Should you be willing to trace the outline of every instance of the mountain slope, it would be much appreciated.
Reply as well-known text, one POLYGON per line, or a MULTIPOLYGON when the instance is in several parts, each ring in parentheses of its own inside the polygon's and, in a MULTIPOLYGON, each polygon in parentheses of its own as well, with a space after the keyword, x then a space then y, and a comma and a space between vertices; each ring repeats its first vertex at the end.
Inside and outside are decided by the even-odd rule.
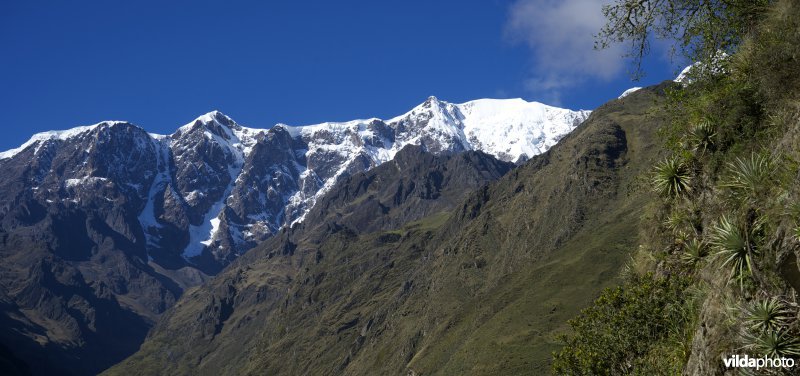
POLYGON ((143 243, 143 234, 137 226, 136 214, 145 204, 146 189, 140 183, 152 180, 156 164, 147 133, 127 123, 114 122, 86 128, 69 140, 70 147, 59 147, 69 141, 55 138, 22 152, 22 158, 31 158, 31 164, 2 163, 2 227, 0 231, 0 283, 3 293, 1 340, 37 373, 84 374, 97 372, 136 349, 155 317, 175 301, 181 292, 178 284, 147 265, 147 254, 137 244, 143 243))
MULTIPOLYGON (((450 210, 469 193, 509 171, 512 165, 479 152, 434 156, 418 147, 408 146, 398 152, 394 160, 367 172, 357 174, 337 184, 310 212, 308 220, 267 241, 264 245, 244 255, 210 283, 199 290, 188 291, 183 303, 162 320, 143 352, 153 349, 152 344, 171 344, 169 355, 156 346, 160 363, 154 367, 137 365, 126 372, 143 373, 217 373, 229 368, 232 373, 247 354, 242 346, 258 343, 259 326, 271 318, 267 314, 284 304, 286 289, 299 276, 298 271, 306 264, 327 264, 329 258, 345 269, 358 268, 357 264, 341 262, 340 255, 328 250, 332 247, 341 247, 361 233, 378 243, 391 248, 402 235, 381 231, 397 223, 415 220, 430 214, 450 210), (203 362, 201 370, 194 370, 198 362, 203 362)), ((325 276, 318 276, 320 282, 325 276)))
MULTIPOLYGON (((664 87, 642 89, 600 108, 581 126, 546 153, 536 157, 489 186, 480 188, 452 210, 430 215, 397 228, 373 227, 377 232, 363 233, 342 224, 359 215, 347 212, 371 196, 365 193, 347 196, 348 189, 327 195, 311 211, 331 208, 333 213, 319 227, 307 222, 268 241, 237 261, 211 282, 187 294, 159 321, 138 353, 110 370, 109 374, 164 372, 172 374, 336 374, 433 374, 539 374, 547 370, 550 353, 556 346, 551 336, 604 286, 611 284, 635 240, 644 193, 636 188, 636 178, 657 154, 654 133, 659 124, 647 116, 664 87)), ((354 221, 354 225, 368 226, 385 221, 374 218, 370 222, 354 221)), ((370 210, 378 218, 381 210, 370 210)))

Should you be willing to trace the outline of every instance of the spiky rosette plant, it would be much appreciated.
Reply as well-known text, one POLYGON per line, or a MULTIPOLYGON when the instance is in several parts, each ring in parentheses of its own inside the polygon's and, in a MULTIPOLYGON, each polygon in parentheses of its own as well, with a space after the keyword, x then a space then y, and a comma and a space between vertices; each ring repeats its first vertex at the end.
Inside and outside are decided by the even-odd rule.
POLYGON ((722 185, 729 188, 738 193, 755 197, 770 187, 777 169, 776 164, 771 157, 755 153, 748 158, 738 158, 733 162, 728 164, 728 177, 722 185))
POLYGON ((703 260, 707 256, 708 252, 708 248, 706 243, 701 240, 696 239, 692 239, 684 244, 684 251, 681 255, 681 260, 685 263, 689 265, 694 265, 703 260))
POLYGON ((716 142, 716 131, 712 123, 708 120, 704 120, 695 125, 689 133, 689 137, 691 148, 698 153, 703 154, 708 150, 713 148, 716 142))
POLYGON ((745 348, 751 349, 759 354, 770 358, 783 357, 793 357, 800 356, 800 340, 795 336, 785 330, 772 330, 756 335, 749 334, 744 336, 745 348))
POLYGON ((664 160, 656 165, 652 181, 655 191, 665 197, 675 197, 686 193, 690 191, 690 185, 691 177, 689 168, 684 161, 677 157, 672 157, 664 160))
POLYGON ((749 238, 748 233, 735 223, 723 216, 718 223, 712 227, 710 244, 715 251, 715 256, 722 258, 723 262, 722 267, 728 266, 730 269, 730 280, 737 279, 740 281, 740 286, 745 275, 752 272, 753 268, 753 262, 752 258, 756 250, 749 238))
POLYGON ((674 232, 679 230, 686 225, 685 224, 689 222, 689 218, 685 211, 681 210, 675 210, 668 215, 663 224, 670 230, 674 232))
POLYGON ((744 307, 744 322, 749 330, 753 332, 757 332, 776 331, 786 326, 792 318, 793 313, 789 306, 778 298, 773 296, 767 299, 756 301, 744 307))

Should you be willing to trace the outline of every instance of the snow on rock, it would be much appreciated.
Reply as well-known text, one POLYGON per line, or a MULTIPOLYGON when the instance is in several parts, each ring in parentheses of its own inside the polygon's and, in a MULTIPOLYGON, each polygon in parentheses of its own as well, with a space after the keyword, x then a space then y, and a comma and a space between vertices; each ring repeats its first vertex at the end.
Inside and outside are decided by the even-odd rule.
POLYGON ((455 105, 462 116, 463 131, 470 149, 483 151, 500 159, 515 162, 523 161, 546 151, 588 117, 591 111, 573 111, 554 107, 535 102, 528 102, 521 99, 482 99, 455 105))
POLYGON ((688 66, 684 68, 674 80, 675 82, 682 83, 686 84, 690 82, 689 73, 700 63, 695 63, 693 64, 688 66))
POLYGON ((718 51, 716 55, 708 62, 701 62, 699 61, 691 64, 683 69, 680 73, 673 81, 687 85, 691 83, 692 79, 692 74, 699 72, 704 72, 714 74, 726 73, 724 62, 731 56, 723 51, 718 51))
POLYGON ((63 141, 74 137, 81 136, 96 129, 98 127, 102 125, 113 125, 119 123, 125 123, 121 121, 104 121, 99 123, 91 125, 72 128, 67 130, 42 132, 34 134, 31 138, 19 147, 6 151, 0 153, 0 160, 11 158, 32 146, 36 147, 34 154, 36 154, 45 141, 58 140, 63 141))
POLYGON ((620 99, 621 99, 643 88, 639 87, 633 87, 631 88, 626 90, 617 98, 620 99))
MULTIPOLYGON (((150 153, 155 170, 145 177, 126 177, 127 186, 135 187, 142 202, 138 220, 144 235, 148 252, 179 252, 187 261, 208 251, 216 259, 227 260, 273 234, 283 226, 302 221, 309 210, 339 179, 369 169, 393 159, 397 152, 407 145, 420 145, 432 153, 443 153, 480 150, 503 160, 519 163, 548 150, 589 116, 590 111, 574 111, 518 99, 480 99, 455 105, 430 96, 426 101, 400 116, 385 120, 375 118, 300 126, 276 125, 269 130, 241 126, 219 111, 210 112, 181 127, 171 135, 147 134, 130 147, 150 153)), ((33 146, 36 154, 43 145, 59 147, 62 143, 48 143, 53 140, 68 140, 86 135, 103 124, 113 125, 117 122, 103 122, 94 125, 37 134, 19 148, 0 153, 0 160, 11 158, 33 146)), ((93 189, 87 180, 73 179, 63 182, 66 188, 93 189)), ((104 141, 100 138, 93 140, 80 139, 80 144, 92 149, 104 141)), ((121 164, 136 162, 121 158, 121 164)))
POLYGON ((375 118, 341 123, 326 123, 288 128, 308 143, 308 150, 305 155, 311 165, 305 175, 321 179, 322 185, 315 193, 309 194, 303 190, 299 191, 288 200, 289 212, 300 213, 289 219, 291 224, 300 222, 319 197, 325 194, 339 178, 365 157, 371 167, 391 160, 398 151, 409 144, 421 145, 433 153, 472 150, 480 150, 506 161, 521 162, 546 151, 587 118, 591 111, 574 111, 519 99, 481 99, 459 104, 452 104, 430 96, 426 101, 403 115, 384 121, 375 118), (317 156, 337 154, 338 170, 332 171, 314 169, 313 162, 317 156))
POLYGON ((146 243, 149 248, 154 248, 159 247, 159 230, 164 226, 156 220, 156 214, 155 203, 161 193, 167 189, 171 175, 169 165, 169 158, 168 139, 164 136, 150 134, 154 146, 157 151, 156 161, 157 173, 148 191, 145 207, 139 215, 138 219, 144 232, 146 243))
MULTIPOLYGON (((220 199, 213 203, 210 208, 205 214, 200 225, 189 225, 189 243, 184 250, 183 254, 187 259, 201 254, 203 249, 211 245, 219 229, 220 218, 226 206, 226 201, 230 196, 238 177, 241 173, 244 165, 246 155, 250 153, 255 142, 255 137, 261 130, 246 128, 239 125, 230 118, 218 111, 212 111, 179 128, 178 133, 189 133, 194 127, 201 126, 207 129, 203 133, 206 138, 220 146, 232 160, 227 167, 230 180, 220 199)), ((195 196, 205 196, 204 192, 195 191, 189 193, 195 196)), ((190 201, 194 198, 186 196, 185 201, 190 201)))
POLYGON ((75 178, 69 179, 64 180, 64 186, 67 188, 71 188, 79 186, 83 184, 91 184, 104 183, 109 179, 101 177, 85 177, 77 179, 75 178))

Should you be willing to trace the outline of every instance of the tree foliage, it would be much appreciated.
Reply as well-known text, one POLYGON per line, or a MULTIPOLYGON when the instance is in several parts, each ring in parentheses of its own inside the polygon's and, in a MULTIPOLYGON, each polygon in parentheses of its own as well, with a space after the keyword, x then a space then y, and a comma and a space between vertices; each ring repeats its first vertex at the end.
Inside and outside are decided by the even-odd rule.
POLYGON ((757 24, 772 0, 616 0, 602 9, 607 22, 596 37, 596 48, 606 48, 615 43, 629 43, 628 57, 632 58, 635 67, 633 73, 635 78, 642 76, 641 61, 650 51, 653 37, 673 41, 673 48, 681 52, 692 61, 710 62, 721 52, 732 53, 745 37, 757 24))

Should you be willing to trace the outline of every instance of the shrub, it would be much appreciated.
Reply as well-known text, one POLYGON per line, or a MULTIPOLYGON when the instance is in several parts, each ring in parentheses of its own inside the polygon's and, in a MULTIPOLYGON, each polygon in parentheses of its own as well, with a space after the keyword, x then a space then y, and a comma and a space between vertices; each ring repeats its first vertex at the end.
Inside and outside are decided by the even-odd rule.
POLYGON ((800 93, 800 32, 800 7, 796 1, 778 1, 768 13, 766 20, 759 29, 758 37, 752 39, 747 47, 752 67, 751 75, 756 82, 760 93, 769 101, 776 105, 787 99, 797 98, 800 93))
MULTIPOLYGON (((636 371, 645 374, 663 370, 633 369, 637 367, 647 367, 647 363, 660 364, 662 368, 664 362, 652 362, 652 348, 670 343, 688 343, 688 338, 681 338, 677 341, 666 341, 669 336, 689 332, 678 327, 688 326, 694 312, 681 308, 688 298, 685 290, 689 282, 686 278, 655 279, 651 273, 628 281, 624 286, 605 290, 592 306, 583 310, 578 317, 568 321, 574 333, 560 337, 565 347, 554 355, 553 369, 556 374, 571 375, 593 375, 626 374, 636 371)), ((675 359, 668 362, 679 372, 685 359, 675 359)))

